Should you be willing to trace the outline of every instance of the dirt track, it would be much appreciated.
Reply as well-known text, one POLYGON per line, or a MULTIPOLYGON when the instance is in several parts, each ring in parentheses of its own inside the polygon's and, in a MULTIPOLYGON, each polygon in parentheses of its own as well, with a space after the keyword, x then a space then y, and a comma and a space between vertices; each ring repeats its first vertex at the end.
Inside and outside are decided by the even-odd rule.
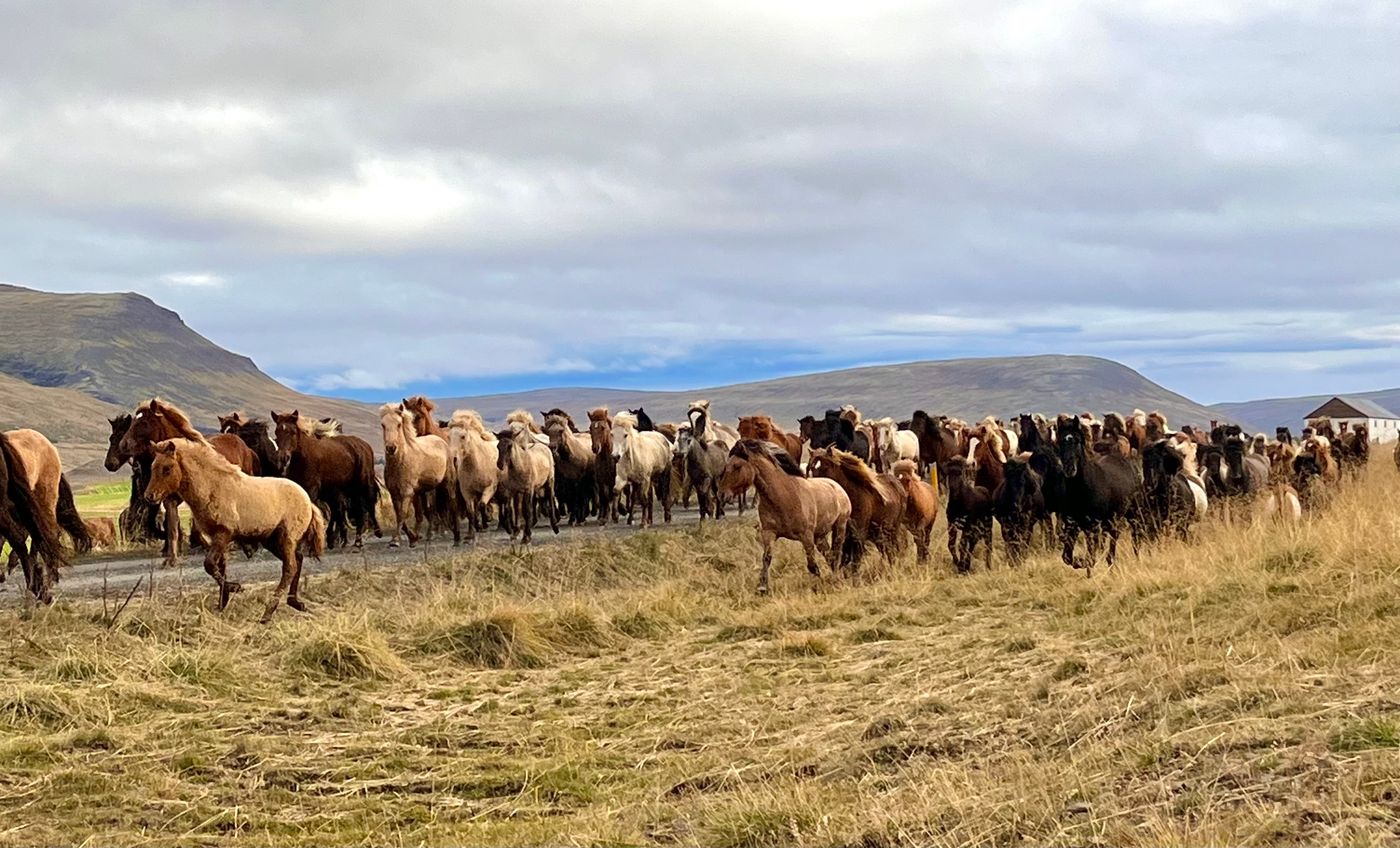
MULTIPOLYGON (((153 583, 155 592, 175 590, 214 591, 214 582, 204 573, 202 553, 186 554, 177 568, 161 568, 159 549, 153 546, 145 556, 133 557, 128 553, 111 556, 96 555, 81 558, 75 565, 64 570, 55 591, 55 597, 125 596, 143 578, 153 583)), ((305 573, 314 574, 356 567, 408 566, 451 555, 454 551, 509 550, 510 542, 504 533, 492 530, 478 536, 475 546, 464 541, 460 548, 452 548, 450 537, 438 534, 431 543, 421 543, 416 547, 389 548, 387 533, 384 539, 367 538, 363 551, 340 549, 327 552, 319 561, 308 558, 304 565, 305 573)), ((572 528, 561 525, 559 536, 551 533, 546 521, 534 530, 533 546, 567 544, 587 539, 640 532, 623 523, 601 527, 593 524, 572 528)), ((280 574, 280 563, 265 552, 260 552, 250 561, 235 549, 229 553, 229 578, 245 583, 276 580, 280 574)), ((671 525, 656 524, 658 530, 694 526, 699 519, 697 510, 676 507, 671 525)), ((20 581, 12 579, 0 586, 0 602, 19 598, 20 581)), ((139 590, 143 595, 151 587, 144 582, 139 590)))

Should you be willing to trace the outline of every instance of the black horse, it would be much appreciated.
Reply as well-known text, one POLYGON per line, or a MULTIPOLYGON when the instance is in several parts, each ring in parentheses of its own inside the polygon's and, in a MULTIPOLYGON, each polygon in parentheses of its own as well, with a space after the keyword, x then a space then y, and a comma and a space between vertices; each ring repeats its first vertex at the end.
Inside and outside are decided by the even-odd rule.
POLYGON ((1089 456, 1087 446, 1090 435, 1078 417, 1061 415, 1056 424, 1057 450, 1064 477, 1064 499, 1061 505, 1062 557, 1066 564, 1091 571, 1105 535, 1109 538, 1107 563, 1110 567, 1115 561, 1119 536, 1128 524, 1141 488, 1140 472, 1132 460, 1117 454, 1089 456), (1087 559, 1077 560, 1073 552, 1080 531, 1086 535, 1087 559))

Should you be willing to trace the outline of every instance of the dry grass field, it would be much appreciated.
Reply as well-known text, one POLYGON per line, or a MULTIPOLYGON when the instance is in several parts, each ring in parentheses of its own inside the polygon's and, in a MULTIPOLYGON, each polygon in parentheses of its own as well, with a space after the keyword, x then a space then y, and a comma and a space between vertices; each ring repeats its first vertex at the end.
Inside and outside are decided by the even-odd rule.
POLYGON ((781 547, 773 598, 754 597, 757 548, 748 522, 543 549, 526 556, 470 553, 409 570, 344 572, 310 581, 311 616, 283 609, 269 628, 256 623, 266 586, 254 587, 223 616, 209 611, 210 591, 136 601, 111 622, 115 602, 71 601, 29 614, 14 605, 0 612, 0 844, 206 844, 237 834, 243 844, 497 844, 774 846, 1395 844, 1400 831, 1400 478, 1388 457, 1296 533, 1265 525, 1207 526, 1190 545, 1170 544, 1087 579, 1043 553, 1025 568, 954 578, 943 555, 930 569, 906 563, 814 589, 794 547, 781 547))

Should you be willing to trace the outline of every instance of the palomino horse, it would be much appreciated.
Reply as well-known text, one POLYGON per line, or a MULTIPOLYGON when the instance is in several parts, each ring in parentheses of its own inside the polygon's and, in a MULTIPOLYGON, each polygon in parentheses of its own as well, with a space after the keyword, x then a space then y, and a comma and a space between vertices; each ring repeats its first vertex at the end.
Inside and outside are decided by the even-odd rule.
POLYGON ((545 445, 538 441, 525 422, 516 420, 510 422, 506 429, 497 433, 497 467, 500 478, 499 490, 504 498, 510 537, 513 541, 520 535, 522 544, 530 544, 538 515, 538 500, 543 498, 548 509, 551 530, 558 535, 558 515, 555 491, 555 469, 553 452, 545 445))
POLYGON ((474 541, 478 529, 485 529, 487 513, 497 491, 500 475, 497 465, 498 449, 496 436, 487 430, 479 414, 471 410, 457 410, 451 417, 448 430, 451 453, 457 468, 457 482, 465 512, 468 541, 474 541))
POLYGON ((455 468, 451 461, 447 442, 439 435, 418 436, 415 429, 414 414, 399 404, 384 404, 379 411, 385 450, 385 482, 390 494, 395 514, 395 532, 389 546, 398 547, 401 534, 407 533, 410 547, 415 546, 419 538, 419 529, 427 515, 428 498, 446 505, 455 544, 460 544, 460 528, 458 519, 455 468), (408 527, 406 512, 411 507, 414 512, 414 527, 408 527))
POLYGON ((28 590, 43 603, 52 603, 51 585, 57 578, 57 569, 67 561, 55 512, 50 510, 27 480, 24 464, 8 433, 0 433, 0 539, 9 544, 13 557, 22 568, 28 590))
POLYGON ((809 572, 816 577, 820 574, 820 555, 825 557, 830 569, 835 572, 845 540, 853 506, 845 491, 834 480, 806 478, 796 463, 785 451, 770 443, 750 439, 740 441, 732 450, 721 481, 722 490, 734 496, 756 486, 759 493, 759 516, 758 539, 762 549, 761 569, 757 590, 760 595, 769 593, 773 543, 780 538, 796 541, 803 546, 809 572))
POLYGON ((329 523, 338 536, 348 523, 355 526, 355 547, 362 547, 364 530, 368 527, 377 538, 383 536, 377 514, 380 487, 375 472, 373 450, 369 443, 359 437, 334 435, 316 436, 317 431, 326 429, 322 422, 302 417, 296 409, 288 413, 270 412, 276 427, 277 451, 275 461, 278 472, 302 486, 317 505, 325 504, 329 511, 329 523))
POLYGON ((854 569, 858 567, 867 541, 872 542, 888 562, 892 562, 903 543, 901 533, 906 501, 905 489, 890 475, 878 475, 856 456, 834 448, 812 451, 808 466, 810 476, 834 479, 847 494, 852 506, 850 528, 842 554, 843 563, 854 569))
POLYGON ((203 566, 220 588, 219 610, 226 609, 230 594, 241 590, 240 584, 226 579, 227 550, 231 543, 261 545, 282 561, 281 579, 264 611, 262 622, 268 624, 284 594, 289 607, 306 610, 298 595, 303 558, 300 547, 319 559, 324 550, 325 526, 322 515, 299 484, 282 478, 250 477, 226 461, 207 442, 173 438, 154 445, 155 459, 145 497, 154 504, 177 497, 190 507, 194 525, 199 528, 208 546, 203 566))
MULTIPOLYGON (((641 506, 642 513, 640 525, 646 527, 654 524, 654 498, 660 496, 665 523, 670 523, 672 506, 670 494, 672 442, 659 432, 638 430, 638 418, 630 413, 619 413, 613 418, 613 455, 617 459, 616 484, 617 489, 631 488, 632 504, 641 506)), ((632 510, 629 509, 628 523, 632 523, 632 510)))
MULTIPOLYGON (((230 463, 246 473, 253 473, 256 457, 238 436, 227 434, 220 434, 208 439, 195 428, 186 414, 172 404, 155 399, 139 405, 133 413, 131 425, 119 443, 118 454, 122 457, 153 461, 153 447, 155 443, 174 438, 184 438, 209 444, 230 463)), ((164 504, 165 516, 165 534, 164 567, 174 567, 178 556, 181 534, 178 512, 179 501, 172 499, 164 504)))
POLYGON ((768 415, 751 415, 739 417, 738 432, 741 439, 755 439, 772 443, 785 450, 796 463, 802 460, 802 440, 800 435, 785 433, 768 415))
POLYGON ((610 520, 615 524, 618 519, 618 491, 616 485, 616 459, 613 454, 612 443, 612 421, 607 407, 599 407, 588 412, 591 448, 595 458, 594 472, 595 488, 595 499, 598 510, 598 524, 605 525, 610 520))
POLYGON ((543 430, 548 437, 555 456, 555 481, 559 497, 567 509, 569 526, 581 526, 587 522, 595 496, 594 475, 595 457, 593 453, 590 434, 578 433, 571 418, 558 410, 546 414, 543 430))
POLYGON ((929 558, 931 536, 939 511, 939 499, 935 487, 919 478, 917 462, 909 459, 901 459, 894 464, 892 472, 906 492, 906 506, 903 523, 914 537, 918 563, 926 563, 929 558))

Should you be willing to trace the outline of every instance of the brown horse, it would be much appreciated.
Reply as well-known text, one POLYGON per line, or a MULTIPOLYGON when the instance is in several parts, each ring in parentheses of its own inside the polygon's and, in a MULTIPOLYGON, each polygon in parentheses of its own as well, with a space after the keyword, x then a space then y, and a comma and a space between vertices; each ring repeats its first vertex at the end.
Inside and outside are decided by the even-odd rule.
POLYGON ((454 545, 460 544, 460 527, 457 507, 458 501, 455 470, 446 440, 438 435, 417 436, 414 413, 399 404, 386 404, 380 407, 381 428, 385 445, 385 481, 395 510, 396 528, 390 547, 398 547, 401 533, 407 533, 410 548, 417 543, 421 526, 431 504, 446 505, 449 525, 454 537, 454 545), (409 528, 406 513, 411 505, 415 516, 414 526, 409 528))
MULTIPOLYGON (((40 432, 28 429, 18 429, 7 432, 8 441, 19 461, 22 472, 19 479, 31 490, 37 503, 72 539, 76 552, 83 553, 91 549, 91 539, 76 508, 71 488, 62 470, 61 459, 55 446, 40 432)), ((46 564, 42 573, 47 580, 57 581, 59 561, 50 566, 46 564)), ((12 553, 6 568, 10 569, 23 564, 16 552, 12 553)))
POLYGON ((344 528, 347 523, 355 526, 354 548, 362 547, 364 530, 371 529, 376 537, 383 537, 377 513, 380 487, 375 473, 373 449, 366 441, 354 436, 316 436, 322 422, 300 416, 298 410, 287 413, 270 412, 276 428, 277 464, 280 473, 303 487, 314 503, 327 505, 331 526, 344 528))
POLYGON ((595 458, 594 471, 595 493, 599 526, 605 525, 611 520, 615 524, 619 519, 618 490, 616 486, 616 458, 613 453, 612 430, 612 421, 607 407, 599 407, 588 412, 591 449, 595 458))
POLYGON ((164 538, 164 530, 160 520, 161 509, 148 503, 144 497, 145 488, 149 480, 152 456, 148 454, 134 457, 121 452, 120 443, 131 426, 133 419, 131 413, 124 413, 110 420, 109 448, 104 461, 104 467, 110 472, 115 472, 128 462, 131 467, 131 483, 127 507, 120 513, 119 522, 122 534, 129 542, 142 543, 164 538))
POLYGON ((116 522, 111 517, 100 517, 92 519, 85 519, 84 524, 92 540, 93 548, 98 549, 110 549, 116 546, 118 539, 116 522))
POLYGON ((892 562, 902 545, 901 531, 907 497, 903 488, 891 475, 878 475, 856 456, 834 448, 814 450, 808 463, 808 474, 813 476, 834 479, 848 495, 852 506, 850 529, 843 551, 843 562, 854 569, 859 566, 867 542, 872 542, 888 562, 892 562))
POLYGON ((741 439, 754 439, 774 444, 786 451, 795 462, 800 462, 802 455, 802 440, 799 434, 785 433, 768 415, 751 415, 739 417, 738 433, 741 439))
POLYGON ((43 603, 52 603, 51 585, 57 578, 57 569, 67 563, 67 556, 61 543, 60 528, 55 515, 41 499, 28 481, 24 462, 7 433, 0 433, 0 539, 9 544, 13 558, 22 568, 29 591, 43 603))
MULTIPOLYGON (((153 458, 154 444, 173 438, 183 438, 208 444, 230 464, 247 474, 255 474, 257 458, 238 436, 227 434, 220 434, 208 439, 195 428, 186 414, 173 405, 155 398, 140 405, 133 411, 131 424, 119 443, 117 451, 120 456, 132 458, 153 458)), ((174 567, 178 556, 181 533, 178 515, 179 500, 170 500, 164 504, 165 516, 165 534, 164 567, 174 567)))
POLYGON ((820 574, 819 554, 823 555, 834 573, 844 547, 852 511, 851 500, 839 484, 830 479, 808 479, 786 452, 768 442, 746 439, 735 445, 720 481, 721 488, 733 496, 756 486, 760 495, 758 537, 763 550, 758 594, 769 593, 773 543, 778 539, 794 540, 803 545, 809 572, 815 576, 820 574))
POLYGON ((893 474, 904 488, 907 499, 904 517, 904 524, 914 538, 917 552, 917 562, 922 563, 928 562, 931 536, 939 511, 939 502, 936 488, 919 477, 917 464, 911 460, 901 460, 895 463, 893 474))
POLYGON ((555 484, 559 498, 567 508, 569 526, 581 526, 586 523, 595 494, 594 479, 595 456, 592 451, 590 435, 578 433, 571 418, 566 414, 556 411, 546 414, 543 429, 555 454, 555 484))
POLYGON ((325 526, 323 516, 300 486, 287 479, 251 477, 229 463, 204 440, 172 439, 159 442, 154 448, 155 459, 145 497, 154 504, 178 498, 190 507, 194 523, 208 541, 204 567, 220 588, 219 610, 226 609, 230 594, 241 590, 240 584, 226 578, 227 551, 230 544, 260 545, 279 558, 282 564, 281 578, 262 616, 263 624, 270 621, 284 593, 288 605, 297 610, 306 609, 298 596, 304 548, 318 559, 324 550, 325 526))
POLYGON ((514 541, 518 534, 522 536, 522 544, 530 544, 536 519, 539 501, 543 497, 547 507, 552 531, 558 534, 558 516, 555 492, 555 472, 554 457, 549 447, 537 440, 525 422, 517 420, 497 434, 497 467, 500 477, 499 490, 508 504, 510 538, 514 541))
POLYGON ((416 395, 402 401, 403 408, 413 414, 415 430, 419 436, 430 435, 436 435, 445 439, 449 436, 444 428, 435 417, 436 405, 424 395, 416 395))
POLYGON ((257 476, 280 476, 280 464, 277 454, 277 446, 271 436, 268 423, 256 418, 247 418, 240 412, 234 412, 229 415, 218 417, 220 433, 237 435, 254 454, 257 460, 258 472, 257 476))

